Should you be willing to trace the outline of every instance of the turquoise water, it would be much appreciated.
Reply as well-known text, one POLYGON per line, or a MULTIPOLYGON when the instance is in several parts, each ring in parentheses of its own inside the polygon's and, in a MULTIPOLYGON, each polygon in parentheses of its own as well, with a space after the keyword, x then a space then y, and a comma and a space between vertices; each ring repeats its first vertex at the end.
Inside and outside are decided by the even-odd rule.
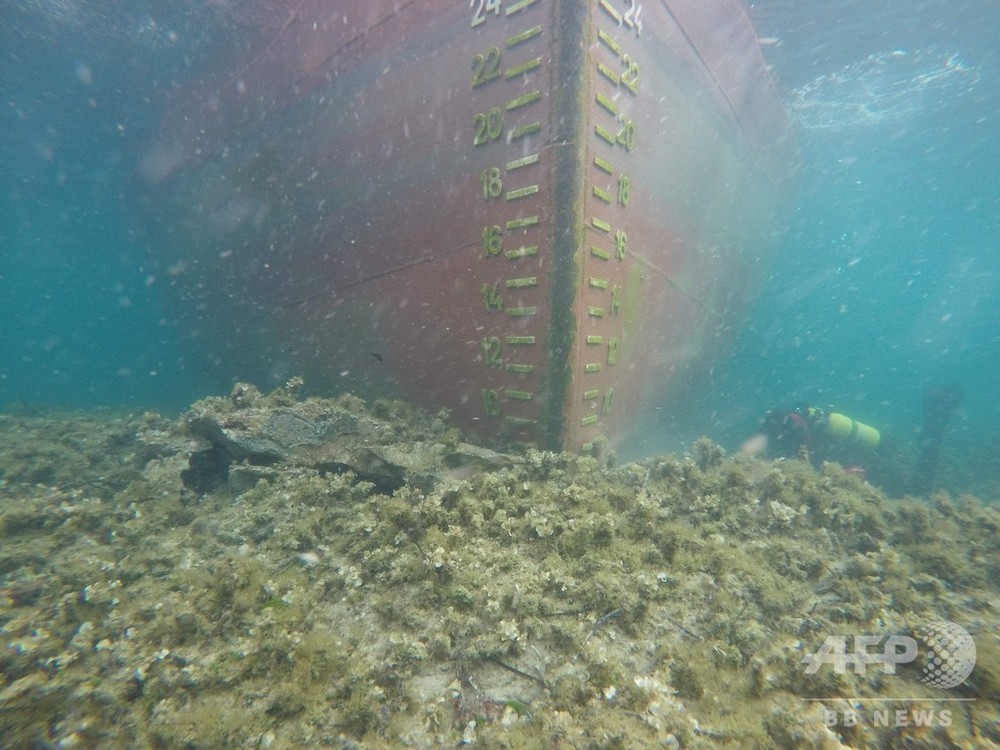
MULTIPOLYGON (((1000 62, 994 48, 1000 8, 994 0, 948 3, 825 3, 773 0, 750 7, 798 134, 802 159, 795 210, 781 235, 774 264, 729 357, 716 364, 707 394, 686 413, 662 419, 639 442, 648 449, 679 449, 702 433, 734 448, 767 408, 804 402, 837 408, 909 440, 920 427, 920 393, 939 382, 960 382, 966 395, 948 438, 954 446, 1000 446, 1000 407, 998 403, 1000 278, 1000 62)), ((84 2, 80 0, 20 0, 0 6, 0 311, 0 406, 22 403, 174 409, 227 387, 228 377, 189 346, 164 309, 143 260, 141 235, 124 208, 129 177, 142 144, 156 123, 164 95, 198 68, 200 54, 240 39, 230 3, 84 2)))
POLYGON ((766 409, 803 403, 843 410, 904 442, 915 440, 922 422, 920 399, 925 390, 941 383, 959 383, 966 392, 947 439, 953 448, 971 447, 977 460, 986 453, 992 464, 966 467, 962 471, 995 472, 1000 448, 1000 181, 996 178, 1000 159, 1000 63, 993 38, 1000 25, 1000 7, 995 3, 821 3, 755 2, 752 10, 767 60, 773 65, 799 139, 802 162, 794 215, 780 240, 775 263, 730 357, 716 367, 709 392, 676 427, 682 443, 700 428, 731 448, 739 445, 766 409))
POLYGON ((203 390, 197 367, 192 367, 147 281, 141 249, 122 201, 138 148, 157 120, 153 100, 161 99, 173 80, 183 79, 190 63, 181 47, 196 51, 204 37, 194 8, 150 3, 27 0, 0 4, 0 165, 0 380, 0 405, 22 403, 78 406, 115 405, 179 409, 203 390))

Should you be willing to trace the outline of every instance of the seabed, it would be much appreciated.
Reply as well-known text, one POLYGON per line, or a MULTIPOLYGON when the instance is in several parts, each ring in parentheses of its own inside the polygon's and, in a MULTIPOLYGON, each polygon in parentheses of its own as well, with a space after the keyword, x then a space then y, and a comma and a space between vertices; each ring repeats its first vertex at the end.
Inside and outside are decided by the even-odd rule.
POLYGON ((836 466, 732 457, 705 438, 684 455, 615 466, 606 460, 526 449, 497 452, 465 443, 444 414, 428 415, 400 402, 302 398, 296 381, 266 396, 243 384, 226 397, 200 401, 179 419, 98 412, 0 415, 0 747, 7 748, 768 748, 1000 748, 1000 512, 972 496, 892 499, 836 466), (887 674, 880 663, 838 674, 830 665, 808 675, 803 660, 832 635, 911 635, 940 620, 958 623, 975 639, 976 666, 962 685, 946 691, 923 683, 920 659, 887 674))

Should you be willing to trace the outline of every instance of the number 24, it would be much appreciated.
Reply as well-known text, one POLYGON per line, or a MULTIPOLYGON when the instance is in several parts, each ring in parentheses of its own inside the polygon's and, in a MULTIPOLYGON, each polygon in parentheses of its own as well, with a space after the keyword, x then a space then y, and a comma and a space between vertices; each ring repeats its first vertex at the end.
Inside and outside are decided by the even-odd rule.
POLYGON ((473 11, 473 15, 471 25, 475 27, 487 21, 486 14, 492 11, 495 15, 499 15, 501 10, 502 0, 470 0, 470 7, 473 11))
POLYGON ((642 6, 636 3, 636 0, 626 0, 628 7, 623 16, 623 23, 630 29, 634 28, 637 36, 641 35, 642 25, 640 18, 642 10, 642 6))

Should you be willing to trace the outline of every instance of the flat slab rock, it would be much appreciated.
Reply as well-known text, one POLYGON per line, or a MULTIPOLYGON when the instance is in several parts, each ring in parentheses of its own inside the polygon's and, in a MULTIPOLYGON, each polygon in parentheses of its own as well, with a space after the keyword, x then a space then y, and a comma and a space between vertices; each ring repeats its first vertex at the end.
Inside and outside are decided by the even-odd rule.
POLYGON ((395 402, 377 402, 371 410, 357 397, 296 400, 299 383, 293 380, 288 386, 264 397, 252 386, 238 384, 228 398, 209 398, 196 403, 184 417, 185 432, 196 440, 197 447, 191 463, 192 471, 199 467, 208 472, 224 471, 238 492, 268 473, 263 467, 311 467, 322 471, 351 472, 387 491, 409 484, 429 488, 442 479, 517 464, 521 459, 457 440, 457 431, 450 429, 442 416, 431 416, 395 402))

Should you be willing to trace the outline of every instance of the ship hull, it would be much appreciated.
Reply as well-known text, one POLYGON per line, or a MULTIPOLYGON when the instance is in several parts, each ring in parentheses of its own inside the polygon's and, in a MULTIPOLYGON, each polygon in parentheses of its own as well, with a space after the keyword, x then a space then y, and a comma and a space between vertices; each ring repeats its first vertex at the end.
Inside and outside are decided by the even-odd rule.
POLYGON ((428 409, 448 409, 457 425, 481 439, 522 441, 550 448, 593 449, 625 434, 638 413, 688 396, 694 374, 713 358, 744 308, 780 217, 793 159, 789 128, 745 16, 733 0, 651 2, 453 1, 334 3, 306 0, 175 98, 157 137, 139 161, 137 198, 162 285, 170 287, 181 322, 220 373, 261 382, 302 374, 313 390, 406 396, 428 409))

